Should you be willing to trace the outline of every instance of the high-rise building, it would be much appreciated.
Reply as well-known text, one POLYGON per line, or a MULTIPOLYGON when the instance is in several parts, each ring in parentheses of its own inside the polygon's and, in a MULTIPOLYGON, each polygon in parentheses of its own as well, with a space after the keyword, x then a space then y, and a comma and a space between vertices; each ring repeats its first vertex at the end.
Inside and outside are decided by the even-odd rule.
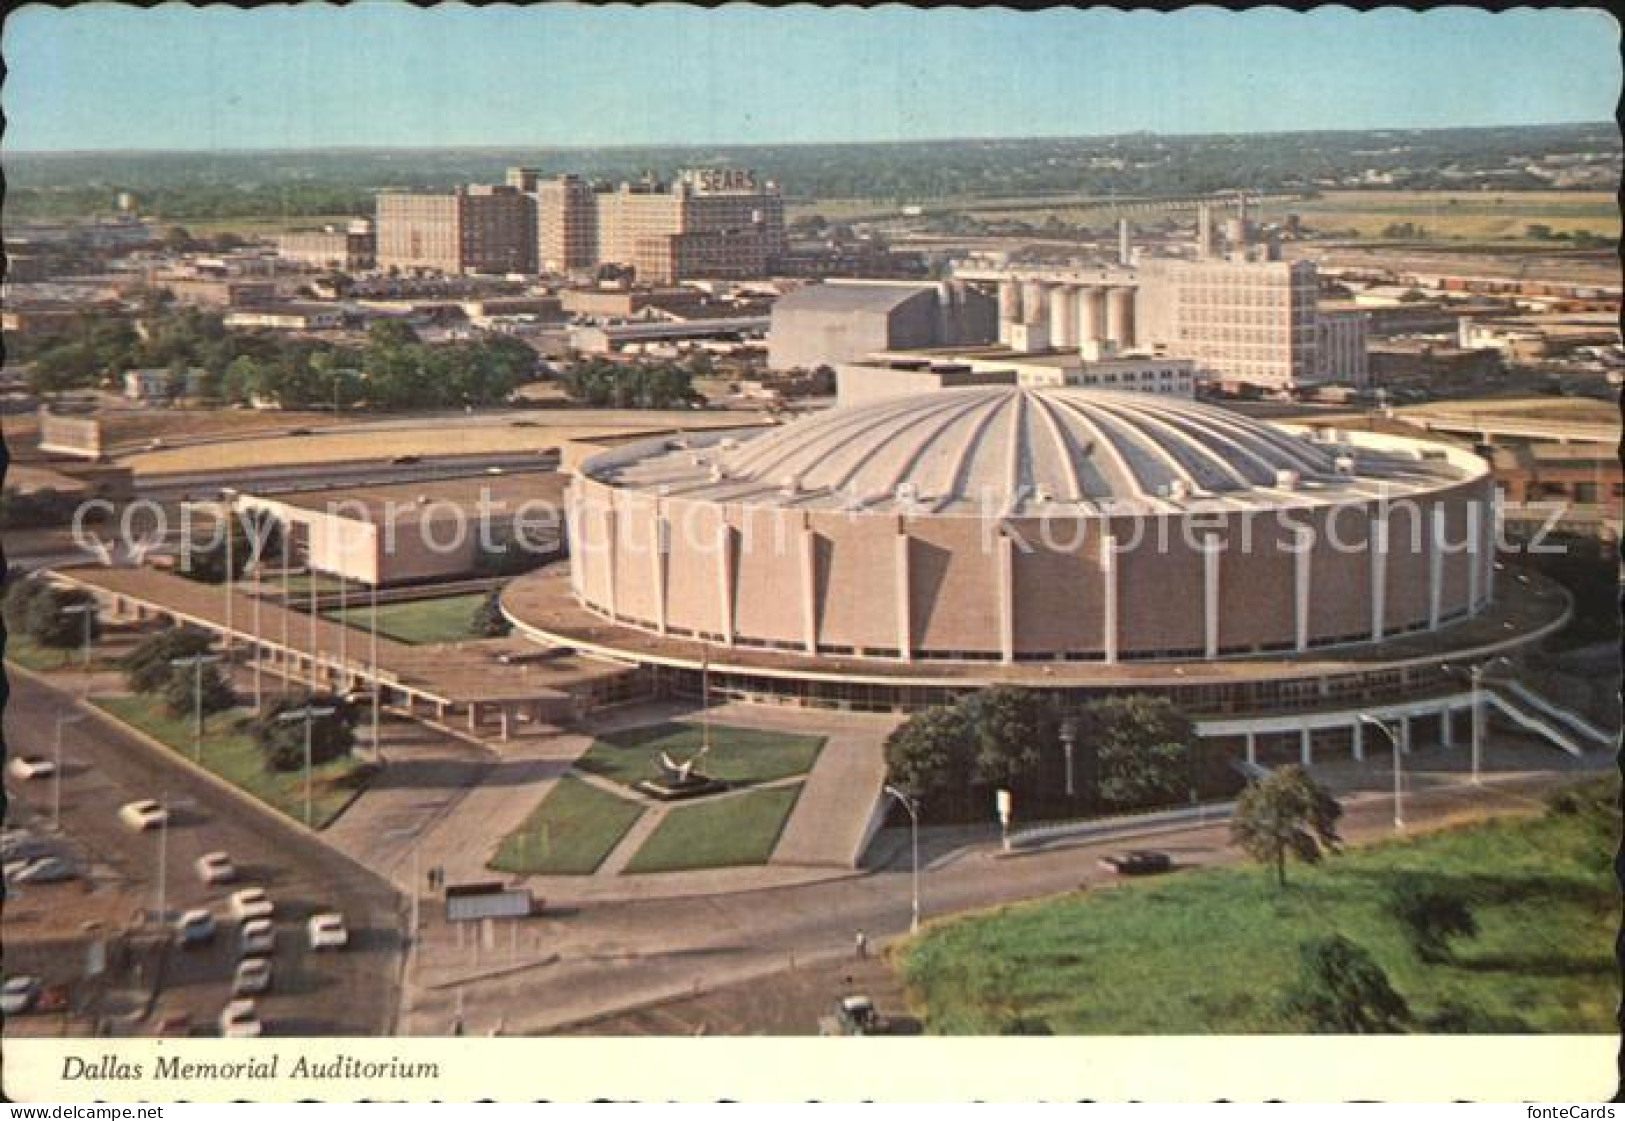
POLYGON ((561 273, 593 268, 597 265, 597 212, 596 195, 592 186, 576 175, 565 175, 557 178, 538 182, 534 189, 537 216, 539 269, 544 272, 561 273))
POLYGON ((376 225, 378 267, 385 270, 432 271, 453 274, 473 272, 535 272, 536 231, 533 199, 512 185, 459 187, 450 192, 385 191, 377 196, 376 225))
POLYGON ((1314 262, 1231 259, 1150 258, 1139 262, 1136 304, 1138 341, 1172 355, 1193 358, 1203 376, 1222 384, 1247 384, 1273 391, 1287 391, 1327 379, 1318 355, 1317 280, 1314 262))

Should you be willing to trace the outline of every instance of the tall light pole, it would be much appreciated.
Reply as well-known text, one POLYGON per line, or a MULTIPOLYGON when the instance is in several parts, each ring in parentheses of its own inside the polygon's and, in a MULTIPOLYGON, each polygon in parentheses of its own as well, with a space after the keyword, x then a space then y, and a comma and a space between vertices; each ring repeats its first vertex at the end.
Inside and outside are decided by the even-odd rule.
POLYGON ((254 580, 252 622, 254 635, 253 648, 253 692, 256 715, 260 713, 263 699, 262 680, 261 604, 262 594, 262 567, 256 559, 253 569, 254 580))
MULTIPOLYGON (((1491 668, 1499 664, 1513 665, 1511 659, 1503 655, 1473 665, 1466 670, 1471 686, 1471 782, 1475 785, 1482 785, 1482 760, 1486 737, 1486 715, 1483 708, 1483 682, 1491 668)), ((1442 670, 1459 672, 1458 668, 1447 663, 1440 666, 1442 670)))
POLYGON ((194 669, 194 761, 201 762, 201 754, 203 731, 202 693, 201 686, 201 670, 204 665, 218 662, 222 659, 216 655, 201 654, 171 659, 169 665, 177 668, 191 665, 194 669))
POLYGON ((381 835, 389 838, 402 837, 412 837, 411 845, 412 867, 409 896, 411 909, 409 927, 409 956, 415 956, 420 927, 420 893, 421 887, 420 868, 421 833, 415 828, 400 828, 387 831, 381 835))
POLYGON ((313 722, 316 717, 325 717, 335 713, 336 709, 331 706, 315 706, 307 703, 299 709, 286 712, 277 717, 279 722, 288 722, 302 719, 304 723, 304 824, 309 828, 312 822, 313 782, 312 776, 313 762, 313 722))
POLYGON ((225 623, 224 646, 228 656, 233 648, 234 612, 234 582, 235 492, 227 487, 221 491, 224 508, 223 515, 225 523, 225 548, 226 554, 224 586, 225 590, 225 623))
POLYGON ((85 718, 82 713, 70 713, 58 711, 55 728, 52 811, 51 823, 53 832, 60 832, 63 734, 64 725, 81 721, 85 718))
POLYGON ((167 838, 170 812, 168 804, 167 793, 160 796, 159 804, 164 813, 159 825, 158 852, 156 876, 157 914, 158 923, 162 926, 165 922, 167 910, 166 886, 167 862, 167 838))
POLYGON ((911 848, 912 852, 911 867, 912 895, 910 933, 917 933, 920 925, 919 857, 917 806, 909 796, 895 787, 888 784, 884 788, 886 793, 899 802, 905 809, 909 815, 911 827, 911 848))
POLYGON ((291 521, 283 520, 278 522, 281 539, 282 551, 282 596, 280 605, 282 610, 282 633, 281 638, 284 678, 286 683, 291 683, 291 676, 287 671, 287 660, 291 654, 289 627, 292 600, 291 595, 290 570, 291 564, 291 521))
POLYGON ((1404 830, 1403 807, 1401 745, 1399 740, 1387 723, 1366 714, 1360 714, 1359 718, 1360 722, 1380 729, 1391 743, 1393 756, 1393 772, 1394 826, 1396 830, 1404 830))
POLYGON ((63 615, 78 615, 82 617, 83 623, 82 654, 82 667, 87 673, 89 668, 92 624, 94 620, 95 610, 94 602, 68 605, 60 610, 63 615))
POLYGON ((381 682, 378 663, 378 575, 375 571, 373 581, 370 586, 370 658, 372 669, 372 691, 371 704, 373 753, 375 762, 382 762, 381 743, 381 682))
POLYGON ((1060 722, 1059 734, 1064 753, 1065 773, 1065 795, 1069 800, 1075 797, 1074 766, 1074 751, 1078 733, 1078 720, 1074 717, 1067 717, 1060 722))

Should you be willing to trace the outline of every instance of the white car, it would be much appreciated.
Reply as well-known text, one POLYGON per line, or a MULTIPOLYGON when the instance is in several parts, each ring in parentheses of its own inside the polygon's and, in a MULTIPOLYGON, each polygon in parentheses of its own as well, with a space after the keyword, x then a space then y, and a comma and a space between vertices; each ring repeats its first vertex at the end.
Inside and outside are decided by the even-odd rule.
POLYGON ((269 918, 258 918, 245 921, 241 926, 239 932, 239 952, 242 956, 267 955, 274 951, 275 939, 275 928, 269 918))
POLYGON ((252 999, 237 999, 230 1002, 222 1012, 219 1019, 219 1024, 222 1036, 228 1038, 238 1038, 259 1037, 262 1032, 262 1025, 258 1018, 256 1004, 252 999))
POLYGON ((18 1015, 31 1009, 41 990, 41 981, 37 976, 21 975, 7 978, 0 986, 0 1012, 9 1015, 18 1015))
POLYGON ((166 825, 170 814, 161 804, 154 800, 147 799, 126 804, 119 811, 120 820, 128 827, 137 831, 144 831, 166 825))
POLYGON ((343 916, 338 913, 323 913, 314 916, 310 919, 307 926, 310 948, 314 950, 333 949, 342 949, 347 946, 348 935, 343 916))
POLYGON ((270 988, 272 977, 272 964, 269 958, 256 956, 242 959, 237 966, 233 981, 233 995, 238 996, 262 994, 270 988))
POLYGON ((62 882, 74 878, 76 874, 74 868, 68 861, 56 856, 43 856, 28 862, 21 868, 8 876, 13 882, 20 884, 42 884, 62 882))
POLYGON ((183 913, 175 924, 176 933, 183 946, 199 945, 212 941, 216 931, 215 919, 211 912, 206 909, 193 909, 183 913))
POLYGON ((36 756, 19 756, 10 760, 6 768, 12 776, 20 780, 29 780, 49 777, 57 771, 56 765, 52 760, 36 756))
POLYGON ((241 922, 253 919, 270 919, 274 913, 274 906, 264 889, 255 887, 239 890, 230 896, 229 907, 234 918, 241 922))
POLYGON ((222 851, 208 853, 198 858, 194 865, 201 881, 206 885, 235 881, 237 874, 236 869, 228 854, 222 851))

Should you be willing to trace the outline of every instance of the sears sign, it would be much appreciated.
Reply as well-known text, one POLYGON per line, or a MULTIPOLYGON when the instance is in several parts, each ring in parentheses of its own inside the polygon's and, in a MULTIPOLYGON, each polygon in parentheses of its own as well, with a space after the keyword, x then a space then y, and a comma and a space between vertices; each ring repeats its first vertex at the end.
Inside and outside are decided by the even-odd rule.
POLYGON ((682 172, 680 178, 698 193, 710 194, 727 193, 755 193, 758 189, 758 181, 755 171, 746 169, 721 168, 717 169, 693 169, 682 172))

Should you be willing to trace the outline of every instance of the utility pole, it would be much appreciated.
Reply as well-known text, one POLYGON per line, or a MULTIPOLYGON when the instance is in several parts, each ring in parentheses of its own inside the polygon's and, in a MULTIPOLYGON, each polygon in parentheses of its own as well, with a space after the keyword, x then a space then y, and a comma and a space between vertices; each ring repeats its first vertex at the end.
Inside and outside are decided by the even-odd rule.
POLYGON ((201 762, 201 754, 203 731, 203 720, 201 682, 201 672, 203 665, 221 661, 220 656, 200 654, 170 660, 170 665, 177 668, 189 665, 194 668, 194 761, 201 762))
POLYGON ((378 575, 375 570, 373 581, 370 586, 371 609, 370 616, 370 659, 372 667, 372 690, 371 705, 372 727, 372 743, 375 762, 382 762, 381 741, 381 691, 382 687, 378 662, 378 575))

